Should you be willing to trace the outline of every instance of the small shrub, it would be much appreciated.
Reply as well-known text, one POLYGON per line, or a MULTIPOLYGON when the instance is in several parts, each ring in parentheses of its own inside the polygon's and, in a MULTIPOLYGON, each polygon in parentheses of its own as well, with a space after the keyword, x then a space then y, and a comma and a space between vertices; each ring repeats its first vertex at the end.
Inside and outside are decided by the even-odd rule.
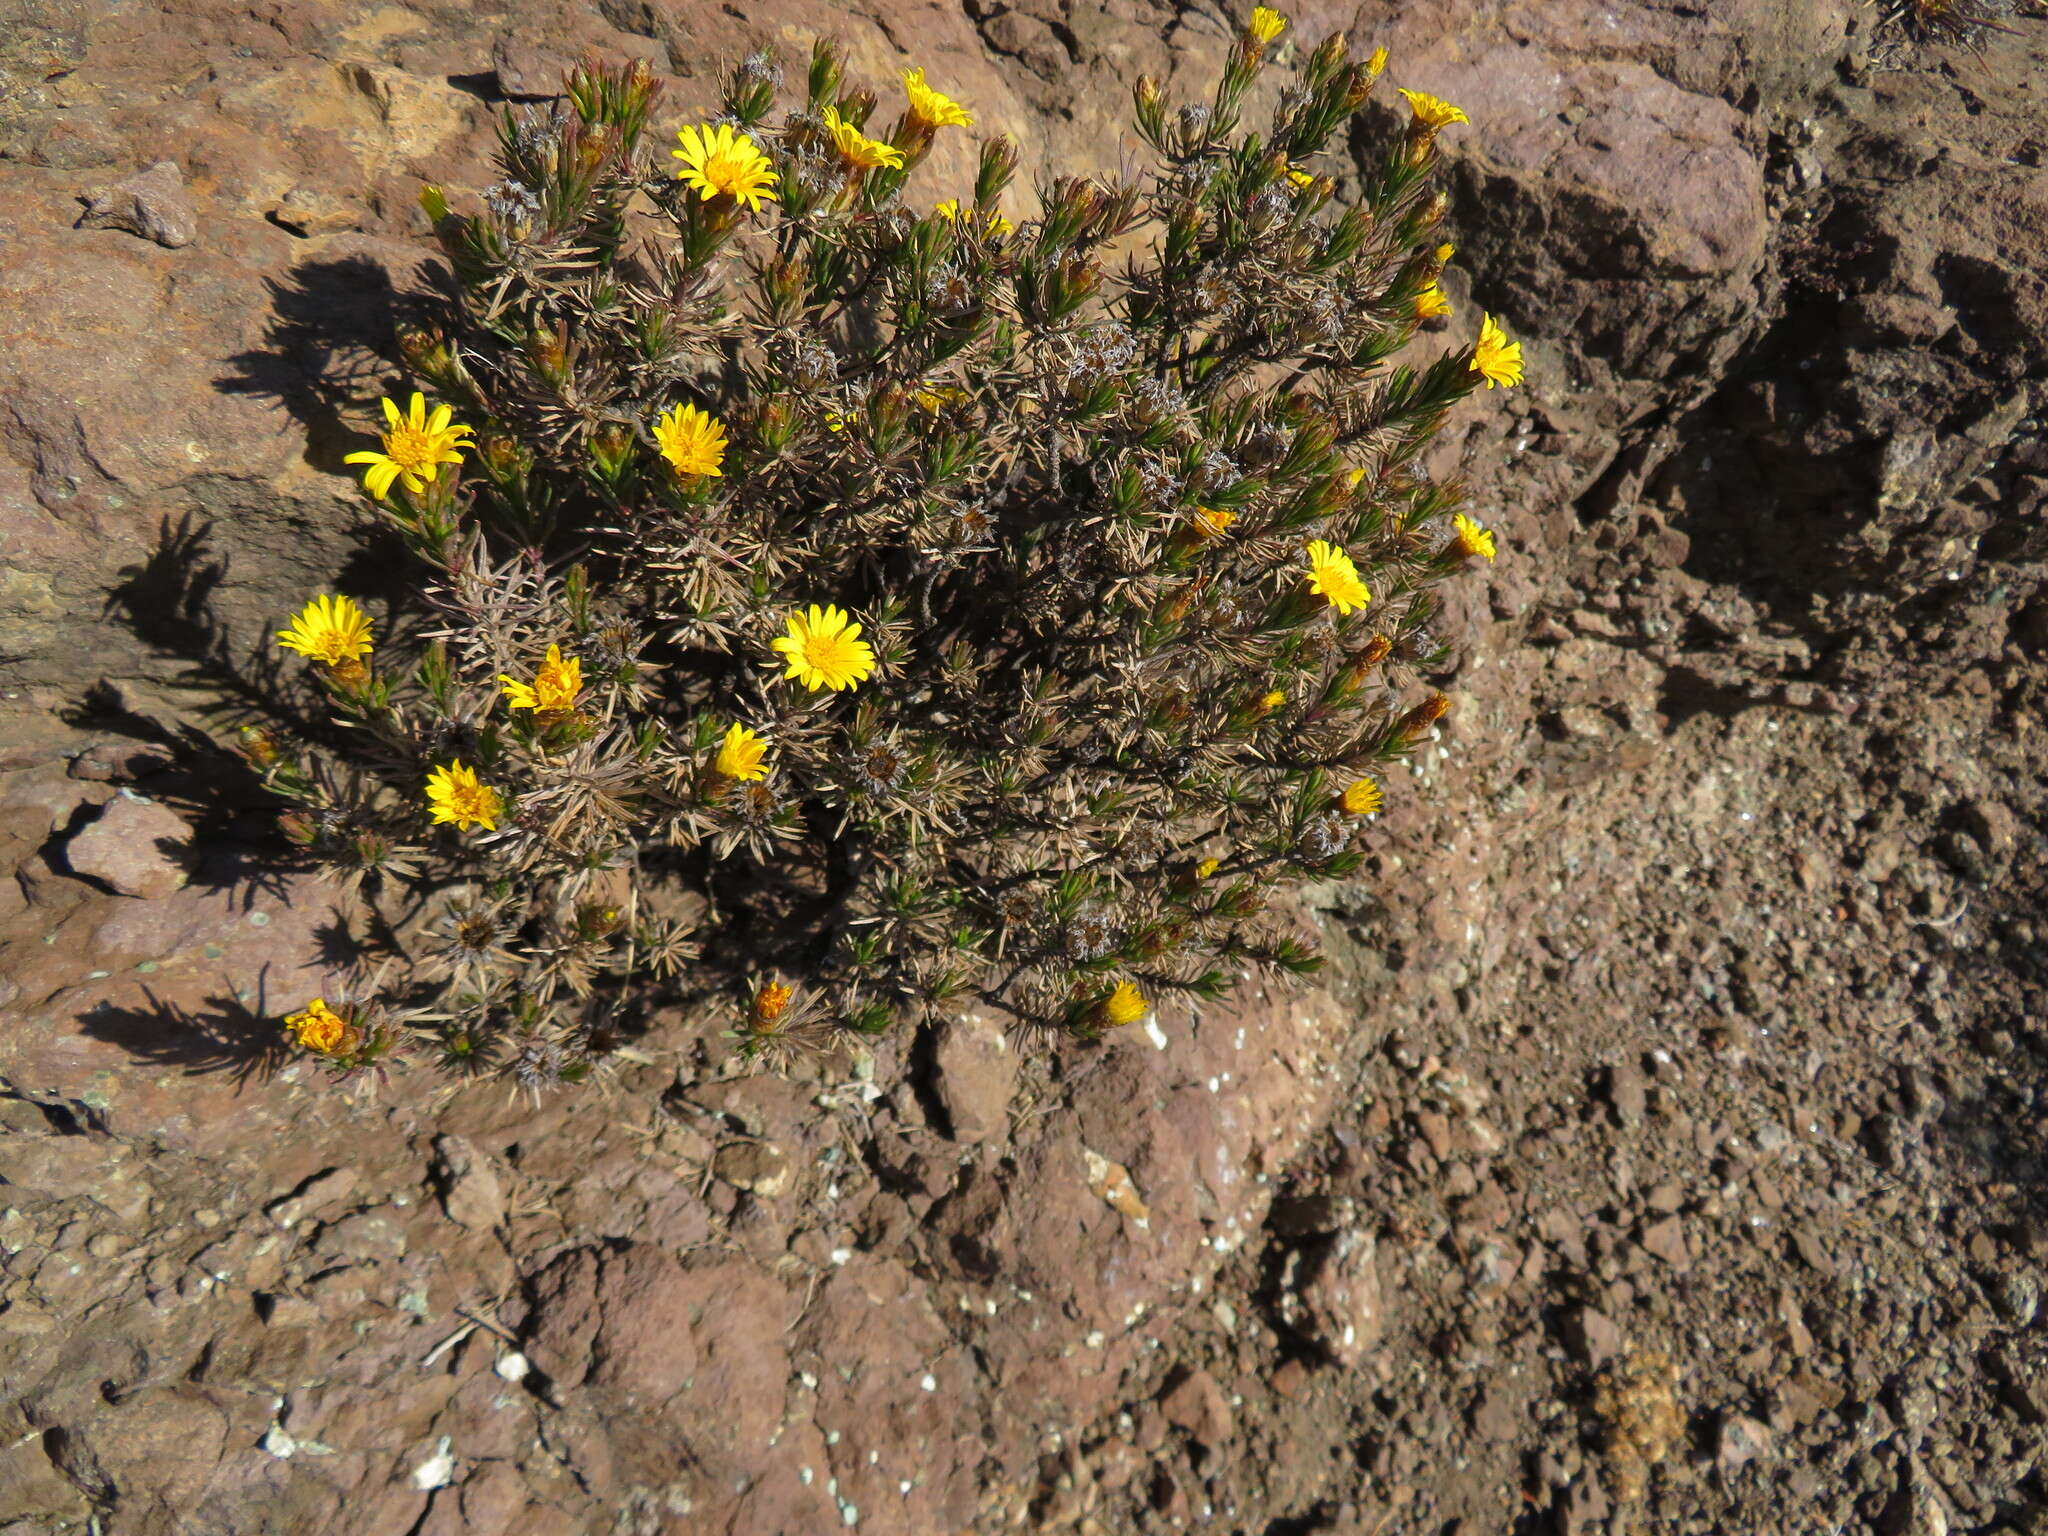
POLYGON ((1038 1028, 1083 1036, 1142 1021, 1157 1003, 1218 998, 1246 973, 1310 973, 1319 956, 1274 908, 1288 886, 1350 873, 1383 794, 1374 774, 1424 740, 1447 701, 1416 686, 1435 653, 1432 588, 1495 544, 1416 463, 1451 405, 1479 386, 1520 380, 1519 348, 1488 318, 1479 343, 1419 366, 1392 361, 1445 303, 1435 136, 1464 114, 1423 94, 1342 207, 1324 155, 1375 91, 1386 56, 1355 61, 1341 35, 1308 52, 1257 133, 1243 119, 1286 23, 1262 7, 1236 40, 1210 101, 1176 106, 1141 81, 1135 121, 1154 163, 1141 181, 1050 180, 1033 215, 1009 200, 1014 147, 984 139, 973 186, 931 207, 904 198, 935 139, 972 121, 913 70, 891 127, 830 44, 816 48, 785 112, 781 66, 759 53, 729 72, 718 115, 653 144, 657 89, 643 68, 578 67, 560 107, 504 120, 498 182, 467 215, 423 192, 458 295, 402 345, 421 392, 387 404, 382 447, 359 455, 368 496, 421 562, 418 601, 377 628, 347 597, 316 601, 282 635, 337 730, 317 741, 256 729, 247 744, 304 852, 370 898, 416 897, 397 924, 404 962, 358 1011, 377 1026, 295 1026, 294 1040, 346 1072, 362 1061, 321 1041, 435 1035, 449 1066, 510 1071, 528 1085, 588 1075, 657 1004, 722 995, 744 1051, 772 1055, 883 1030, 975 998, 1038 1028))

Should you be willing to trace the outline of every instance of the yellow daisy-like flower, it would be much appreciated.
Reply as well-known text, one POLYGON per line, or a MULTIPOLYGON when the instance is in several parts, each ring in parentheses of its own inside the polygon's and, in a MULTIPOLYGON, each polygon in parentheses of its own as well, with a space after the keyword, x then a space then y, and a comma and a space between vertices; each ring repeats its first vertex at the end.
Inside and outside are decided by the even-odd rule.
POLYGON ((687 126, 677 131, 681 147, 670 153, 682 163, 675 175, 697 191, 704 202, 725 194, 755 213, 779 178, 765 152, 752 139, 729 124, 687 126))
POLYGON ((1348 554, 1343 550, 1325 541, 1318 540, 1307 543, 1306 550, 1310 566, 1307 579, 1311 590, 1321 596, 1341 614, 1347 614, 1366 605, 1370 598, 1369 591, 1348 554))
POLYGON ((785 984, 769 981, 762 984, 755 995, 750 1009, 749 1022, 753 1029, 762 1030, 774 1025, 787 1011, 794 997, 794 988, 785 984))
POLYGON ((1196 867, 1196 875, 1198 879, 1206 880, 1212 877, 1220 866, 1220 861, 1214 857, 1202 859, 1196 867))
POLYGON ((1111 1027, 1123 1027, 1142 1021, 1151 1010, 1151 1006, 1139 988, 1131 981, 1122 981, 1099 1005, 1099 1012, 1104 1023, 1111 1027))
POLYGON ((315 998, 298 1011, 285 1017, 283 1023, 286 1036, 303 1049, 321 1055, 333 1055, 346 1045, 350 1032, 348 1022, 327 1005, 323 999, 315 998))
POLYGON ((407 490, 417 495, 436 479, 440 465, 460 464, 472 428, 451 422, 451 408, 443 403, 428 414, 423 394, 415 390, 405 412, 388 396, 381 402, 386 421, 382 451, 359 451, 345 456, 345 463, 365 465, 364 486, 375 498, 384 498, 394 480, 402 480, 407 490))
POLYGON ((1446 242, 1438 246, 1434 254, 1435 259, 1439 266, 1449 263, 1455 253, 1455 247, 1452 243, 1446 242))
POLYGON ((1227 508, 1214 509, 1198 505, 1191 514, 1191 520, 1197 531, 1205 538, 1215 538, 1220 536, 1237 520, 1237 513, 1227 508))
POLYGON ((1269 44, 1279 37, 1288 25, 1287 19, 1274 9, 1262 5, 1254 8, 1247 26, 1247 33, 1261 46, 1269 44))
POLYGON ((1287 694, 1282 690, 1272 690, 1261 697, 1260 704, 1263 709, 1269 711, 1278 708, 1286 702, 1287 694))
POLYGON ((910 120, 922 130, 931 130, 946 126, 972 127, 974 120, 965 108, 926 83, 924 71, 921 67, 903 71, 902 78, 908 98, 910 120))
POLYGON ((292 620, 291 626, 275 635, 278 644, 305 657, 332 666, 358 660, 372 651, 371 621, 349 597, 321 595, 311 600, 292 620))
POLYGON ((1367 60, 1364 68, 1370 78, 1377 79, 1385 70, 1389 61, 1388 50, 1383 46, 1377 46, 1367 60))
POLYGON ((807 612, 792 612, 787 621, 787 633, 770 642, 788 663, 783 677, 797 680, 810 691, 848 689, 870 676, 876 661, 871 645, 860 639, 861 626, 836 606, 819 607, 813 603, 807 612))
POLYGON ((1483 315, 1479 335, 1469 369, 1481 375, 1490 389, 1496 385, 1511 387, 1523 381, 1524 373, 1520 342, 1509 340, 1505 331, 1491 315, 1483 315))
POLYGON ((1495 561, 1497 551, 1495 534, 1467 515, 1460 513, 1453 516, 1454 546, 1456 552, 1467 558, 1483 558, 1489 562, 1495 561))
POLYGON ((460 831, 475 825, 492 832, 503 809, 502 798, 496 790, 481 783, 475 771, 457 760, 448 765, 436 768, 427 779, 426 794, 432 822, 439 824, 454 824, 460 831))
POLYGON ((722 476, 721 467, 728 445, 723 423, 694 405, 680 404, 672 407, 657 420, 653 433, 661 455, 679 475, 722 476))
MULTIPOLYGON (((977 211, 971 207, 963 209, 958 199, 946 199, 935 205, 933 213, 956 224, 965 221, 971 223, 977 211)), ((1012 232, 1015 226, 999 212, 992 210, 983 217, 983 227, 987 234, 993 237, 999 237, 1012 232)))
POLYGON ((1469 123, 1469 119, 1463 110, 1428 93, 1401 88, 1399 92, 1410 104, 1413 115, 1413 126, 1432 132, 1455 123, 1469 123))
POLYGON ((844 119, 835 107, 826 107, 821 116, 842 159, 851 167, 864 170, 880 167, 900 167, 903 162, 903 151, 885 142, 867 138, 859 128, 844 119))
POLYGON ((714 761, 714 771, 727 779, 743 782, 750 782, 765 779, 768 771, 764 764, 766 744, 758 734, 736 722, 728 729, 714 761))
POLYGON ((1439 283, 1433 283, 1417 295, 1414 301, 1414 312, 1418 320, 1451 315, 1453 308, 1439 283))
POLYGON ((550 644, 531 686, 501 673, 499 680, 503 694, 509 701, 510 707, 544 713, 562 713, 572 710, 582 687, 580 659, 575 658, 563 659, 557 645, 550 644))
POLYGON ((1383 803, 1383 794, 1379 785, 1370 777, 1363 777, 1354 781, 1345 789, 1341 798, 1342 807, 1349 814, 1361 816, 1374 814, 1381 810, 1383 803))

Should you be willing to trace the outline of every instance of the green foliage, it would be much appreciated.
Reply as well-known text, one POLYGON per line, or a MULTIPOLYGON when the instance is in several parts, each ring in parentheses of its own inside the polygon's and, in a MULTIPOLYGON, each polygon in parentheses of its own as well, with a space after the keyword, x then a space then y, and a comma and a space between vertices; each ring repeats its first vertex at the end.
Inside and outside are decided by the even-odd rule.
POLYGON ((346 730, 344 751, 265 736, 252 748, 309 856, 379 894, 418 895, 395 988, 456 1070, 506 1069, 530 1085, 585 1076, 652 1006, 722 988, 744 1048, 771 1053, 882 1032, 971 998, 1082 1036, 1128 1020, 1111 995, 1131 982, 1147 1004, 1216 998, 1246 975, 1313 972, 1314 945, 1274 908, 1288 886, 1353 870, 1370 817, 1357 781, 1425 736, 1442 700, 1411 706, 1438 583, 1476 553, 1450 525, 1460 497, 1415 468, 1448 409, 1480 382, 1471 350, 1392 368, 1441 272, 1432 129, 1410 125, 1341 208, 1320 158, 1374 91, 1381 61, 1354 62, 1341 36, 1317 46, 1257 132, 1244 127, 1268 49, 1248 31, 1208 103, 1176 106, 1145 81, 1135 113, 1154 165, 1129 184, 1059 177, 1004 217, 1017 155, 1003 139, 983 141, 971 197, 940 211, 903 200, 940 128, 906 109, 863 169, 833 123, 879 131, 875 95, 847 84, 837 50, 817 48, 792 111, 771 57, 749 57, 725 79, 719 122, 751 136, 777 177, 760 208, 685 182, 652 129, 662 106, 644 69, 579 68, 561 108, 506 117, 498 182, 467 215, 434 188, 422 197, 460 292, 434 326, 404 336, 406 366, 475 435, 461 463, 377 503, 420 562, 423 617, 368 658, 308 670, 346 730), (859 621, 873 670, 841 691, 790 681, 771 642, 812 605, 838 605, 859 621), (455 761, 478 773, 496 814, 430 824, 426 777, 455 761), (1347 551, 1371 600, 1341 613, 1309 584, 1309 540, 1347 551), (724 440, 678 450, 665 424, 679 405, 705 412, 724 440), (578 668, 569 697, 546 700, 548 647, 578 668), (736 724, 762 747, 759 777, 730 749, 736 724))

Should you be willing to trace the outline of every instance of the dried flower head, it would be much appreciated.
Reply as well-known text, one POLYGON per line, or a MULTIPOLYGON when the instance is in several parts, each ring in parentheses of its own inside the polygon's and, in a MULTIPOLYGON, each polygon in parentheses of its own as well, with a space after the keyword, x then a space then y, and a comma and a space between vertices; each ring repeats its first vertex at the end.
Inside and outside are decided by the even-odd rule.
POLYGON ((658 419, 653 432, 660 453, 678 475, 720 476, 727 447, 724 425, 710 414, 691 404, 674 405, 658 419))
POLYGON ((1489 389, 1497 385, 1510 387, 1523 382, 1523 366, 1520 341, 1510 341, 1505 331, 1489 313, 1482 316, 1480 336, 1475 346, 1470 366, 1471 371, 1481 376, 1489 389))
POLYGON ((345 463, 365 465, 364 484, 372 496, 383 499, 396 479, 410 492, 418 496, 437 478, 440 466, 459 464, 473 429, 452 422, 452 409, 444 403, 428 414, 423 393, 415 391, 405 412, 389 396, 380 401, 386 421, 382 451, 359 451, 345 456, 345 463))
POLYGON ((771 641, 771 647, 783 656, 786 664, 785 678, 798 681, 809 691, 850 689, 871 676, 876 657, 870 645, 861 639, 862 627, 836 606, 813 606, 789 614, 785 634, 771 641))
POLYGON ((1347 552, 1325 541, 1315 540, 1308 543, 1305 549, 1309 563, 1308 588, 1321 597, 1340 614, 1348 614, 1368 604, 1370 593, 1347 552))
POLYGON ((557 645, 551 642, 531 684, 523 683, 501 673, 498 679, 502 692, 512 709, 553 715, 573 711, 582 689, 581 662, 575 658, 564 659, 557 645))
POLYGON ((766 154, 750 137, 726 123, 686 126, 678 131, 680 146, 670 154, 681 162, 675 176, 697 191, 705 202, 724 195, 758 213, 763 200, 779 179, 766 154))
POLYGON ((373 650, 371 621, 349 597, 321 595, 311 600, 294 618, 290 626, 276 635, 276 643, 309 659, 333 666, 358 660, 373 650))
POLYGON ((473 825, 493 832, 503 809, 502 798, 495 789, 481 783, 475 770, 458 761, 433 769, 427 780, 426 795, 432 821, 437 824, 453 824, 461 831, 473 825))

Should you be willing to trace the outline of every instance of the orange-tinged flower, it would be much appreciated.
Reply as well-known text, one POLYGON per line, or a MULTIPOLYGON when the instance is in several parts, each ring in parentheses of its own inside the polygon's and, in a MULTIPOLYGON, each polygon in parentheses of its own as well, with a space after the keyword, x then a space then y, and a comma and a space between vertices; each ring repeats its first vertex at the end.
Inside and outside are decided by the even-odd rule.
POLYGON ((821 116, 841 157, 849 167, 863 170, 881 167, 900 167, 903 162, 903 151, 885 142, 868 138, 858 127, 844 119, 835 107, 826 107, 821 116))
POLYGON ((481 783, 475 771, 458 760, 433 770, 427 779, 426 793, 432 821, 438 824, 452 824, 462 831, 473 825, 493 832, 503 809, 502 798, 495 789, 481 783))
POLYGON ((283 1021, 286 1036, 303 1049, 321 1055, 333 1055, 345 1047, 350 1034, 350 1027, 345 1019, 330 1008, 322 998, 315 998, 298 1011, 287 1016, 283 1021))
POLYGON ((364 486, 375 498, 384 498, 394 480, 402 480, 407 490, 417 495, 436 479, 441 465, 460 464, 473 429, 451 422, 451 408, 443 403, 428 413, 423 394, 415 390, 405 412, 388 396, 381 402, 387 425, 382 437, 383 451, 359 451, 345 456, 345 463, 365 465, 364 486))
POLYGON ((768 157, 752 139, 729 124, 705 125, 680 128, 678 136, 681 147, 670 153, 682 163, 675 174, 708 201, 722 194, 758 213, 763 198, 779 179, 768 157))
POLYGON ((1344 810, 1349 814, 1363 816, 1377 813, 1383 806, 1383 794, 1379 785, 1370 777, 1362 777, 1352 782, 1344 791, 1341 802, 1344 810))
POLYGON ((922 67, 901 72, 908 99, 910 119, 921 129, 930 130, 945 126, 971 127, 974 119, 962 106, 927 84, 922 67))
POLYGON ((531 685, 520 682, 506 675, 500 675, 501 690, 513 709, 523 709, 543 713, 560 713, 572 710, 582 687, 580 660, 576 658, 563 659, 557 645, 551 643, 531 685))
POLYGON ((787 1012, 794 997, 794 987, 768 980, 760 986, 755 995, 750 1010, 750 1025, 757 1030, 770 1028, 787 1012))
POLYGON ((1412 127, 1432 133, 1454 123, 1468 123, 1469 119, 1463 110, 1430 94, 1403 88, 1398 92, 1408 101, 1413 114, 1412 127))
POLYGON ((1347 614, 1365 605, 1371 598, 1348 553, 1326 541, 1316 540, 1305 546, 1310 567, 1307 579, 1311 590, 1321 596, 1341 614, 1347 614))
POLYGON ((720 476, 728 444, 723 423, 694 405, 678 404, 657 419, 653 432, 657 446, 663 457, 679 475, 720 476))
POLYGON ((290 626, 276 635, 277 644, 305 657, 333 666, 358 660, 372 651, 371 621, 349 597, 321 595, 311 600, 293 619, 290 626))
POLYGON ((1510 387, 1522 383, 1524 374, 1520 342, 1509 340, 1506 332, 1491 315, 1483 315, 1480 333, 1470 366, 1471 371, 1481 375, 1490 389, 1496 385, 1510 387))
POLYGON ((788 617, 786 635, 775 638, 770 644, 787 662, 784 678, 797 680, 810 691, 848 689, 870 676, 876 659, 870 644, 860 639, 861 626, 836 606, 819 607, 813 603, 807 613, 799 609, 788 617))
POLYGON ((1191 521, 1203 538, 1215 538, 1221 536, 1237 519, 1237 513, 1227 508, 1214 509, 1198 505, 1191 514, 1191 521))
POLYGON ((714 761, 714 771, 725 778, 742 782, 750 782, 765 779, 768 771, 764 764, 766 744, 759 735, 735 721, 725 735, 714 761))
POLYGON ((1453 516, 1454 551, 1466 558, 1483 558, 1489 562, 1495 561, 1497 551, 1495 534, 1467 515, 1460 513, 1453 516))

